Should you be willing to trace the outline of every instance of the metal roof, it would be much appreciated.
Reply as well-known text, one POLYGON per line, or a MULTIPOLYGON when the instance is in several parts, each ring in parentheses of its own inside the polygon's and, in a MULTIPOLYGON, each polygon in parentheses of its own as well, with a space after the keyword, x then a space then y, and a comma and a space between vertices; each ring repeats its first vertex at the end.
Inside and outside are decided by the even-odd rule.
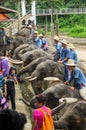
POLYGON ((5 22, 14 21, 16 19, 12 19, 6 14, 0 14, 0 22, 5 22))
POLYGON ((10 13, 17 13, 17 11, 12 9, 7 8, 2 6, 0 6, 0 13, 7 13, 5 14, 10 13))

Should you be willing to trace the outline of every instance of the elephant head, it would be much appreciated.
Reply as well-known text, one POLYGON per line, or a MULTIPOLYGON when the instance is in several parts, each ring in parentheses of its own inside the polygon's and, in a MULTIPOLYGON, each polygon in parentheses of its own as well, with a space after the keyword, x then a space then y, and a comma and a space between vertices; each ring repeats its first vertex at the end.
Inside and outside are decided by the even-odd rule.
POLYGON ((86 130, 86 119, 85 121, 86 115, 86 102, 84 101, 77 101, 79 102, 69 105, 62 117, 57 121, 53 122, 55 123, 55 128, 58 129, 65 129, 63 128, 70 130, 86 130))
MULTIPOLYGON (((70 97, 74 98, 81 99, 80 95, 78 90, 73 91, 75 92, 71 91, 70 87, 66 85, 63 83, 59 83, 55 85, 48 88, 43 92, 42 92, 46 98, 46 105, 50 107, 51 108, 56 107, 58 105, 59 101, 59 99, 61 99, 63 97, 70 97)), ((31 99, 30 103, 32 108, 36 107, 35 106, 35 97, 37 96, 35 96, 31 99)))
POLYGON ((38 65, 37 66, 35 70, 33 71, 31 76, 29 80, 31 81, 32 86, 34 90, 34 92, 36 87, 36 92, 35 92, 37 95, 37 88, 41 88, 39 89, 43 88, 44 82, 44 78, 47 77, 51 76, 52 77, 57 77, 61 80, 65 79, 64 78, 64 66, 62 65, 57 64, 57 63, 52 60, 46 60, 46 61, 41 63, 38 65), (36 81, 32 80, 35 78, 33 77, 37 77, 36 81))

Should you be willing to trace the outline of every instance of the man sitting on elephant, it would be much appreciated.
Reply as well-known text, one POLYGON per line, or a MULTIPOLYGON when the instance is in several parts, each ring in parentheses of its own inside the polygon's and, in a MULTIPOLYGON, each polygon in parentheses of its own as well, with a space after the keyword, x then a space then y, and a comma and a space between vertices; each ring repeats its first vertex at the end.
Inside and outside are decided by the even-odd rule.
POLYGON ((70 49, 67 47, 68 43, 64 38, 61 42, 62 44, 63 49, 62 50, 60 59, 58 61, 59 64, 64 64, 65 71, 65 78, 64 79, 65 81, 68 80, 68 70, 66 65, 65 64, 66 62, 67 64, 69 57, 70 59, 70 49))
POLYGON ((74 88, 78 89, 80 92, 81 97, 85 100, 86 100, 86 79, 81 69, 75 66, 78 64, 75 64, 73 59, 69 59, 68 62, 67 64, 66 62, 66 66, 68 66, 68 69, 72 71, 71 72, 70 80, 65 82, 65 84, 67 84, 71 82, 73 80, 74 80, 74 84, 75 85, 71 86, 71 90, 74 91, 74 88))
POLYGON ((36 31, 34 31, 34 42, 37 47, 41 48, 41 41, 39 37, 38 36, 38 32, 36 31))

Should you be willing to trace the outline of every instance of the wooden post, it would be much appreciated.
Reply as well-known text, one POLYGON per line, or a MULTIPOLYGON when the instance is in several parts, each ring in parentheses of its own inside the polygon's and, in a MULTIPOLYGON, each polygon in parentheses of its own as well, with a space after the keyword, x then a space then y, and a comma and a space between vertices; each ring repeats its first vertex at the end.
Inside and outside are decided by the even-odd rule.
POLYGON ((51 43, 53 43, 54 30, 53 19, 53 11, 51 6, 51 43))
POLYGON ((9 30, 9 35, 11 38, 12 34, 12 27, 10 27, 9 30))
POLYGON ((18 0, 18 32, 20 29, 20 0, 18 0))
POLYGON ((56 34, 58 37, 59 33, 59 24, 58 13, 56 16, 56 34))
POLYGON ((46 29, 46 34, 45 34, 47 37, 47 14, 46 16, 46 25, 45 29, 46 27, 45 31, 46 29))

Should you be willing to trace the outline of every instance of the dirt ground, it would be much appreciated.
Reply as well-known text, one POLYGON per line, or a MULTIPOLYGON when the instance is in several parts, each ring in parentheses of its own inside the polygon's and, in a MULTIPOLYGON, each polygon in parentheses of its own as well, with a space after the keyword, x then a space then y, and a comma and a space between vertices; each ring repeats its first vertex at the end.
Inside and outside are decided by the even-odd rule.
POLYGON ((86 61, 86 45, 81 45, 83 46, 79 45, 74 45, 75 47, 75 49, 78 55, 78 58, 81 60, 86 61))

